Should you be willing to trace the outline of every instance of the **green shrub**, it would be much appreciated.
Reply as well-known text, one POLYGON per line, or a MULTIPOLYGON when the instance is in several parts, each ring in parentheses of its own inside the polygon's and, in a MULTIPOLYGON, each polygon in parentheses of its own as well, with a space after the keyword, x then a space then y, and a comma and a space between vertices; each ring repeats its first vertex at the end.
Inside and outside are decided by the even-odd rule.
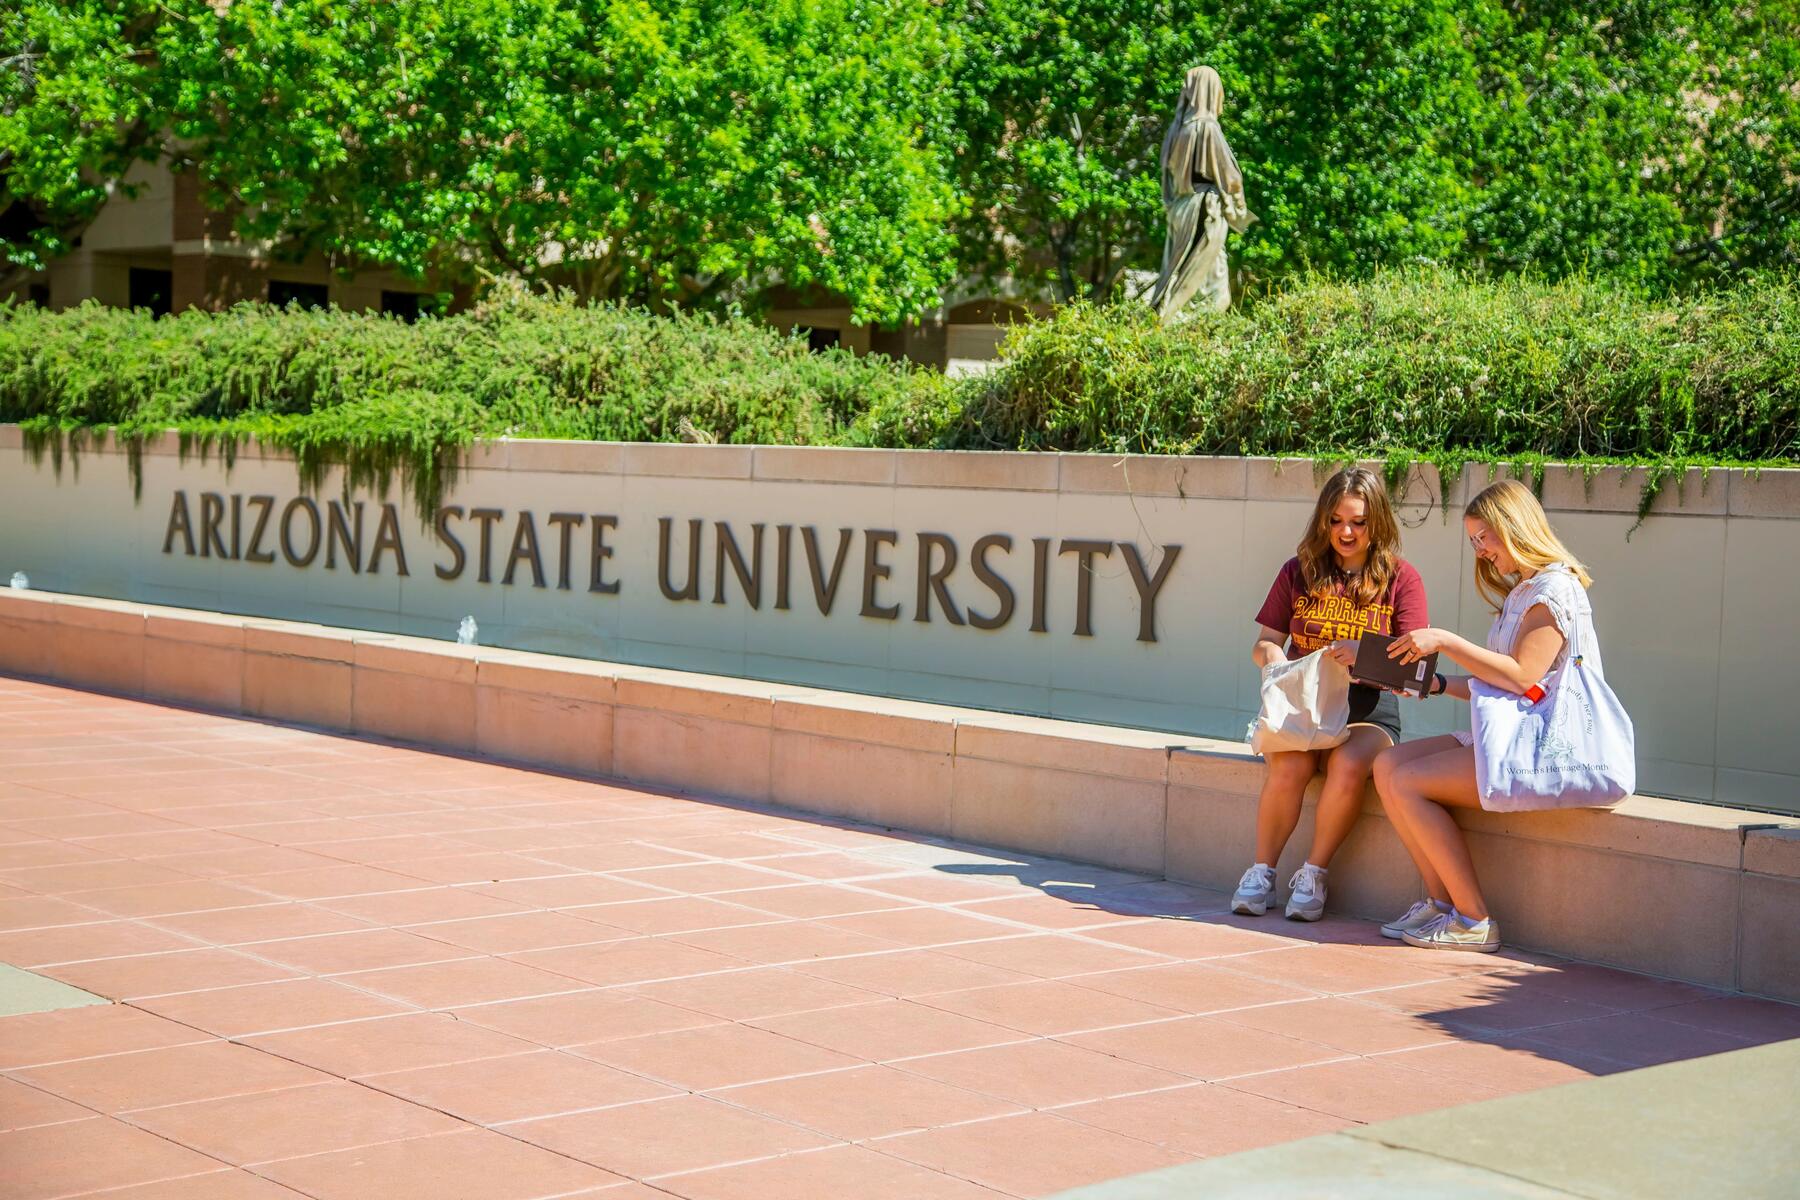
POLYGON ((23 422, 36 444, 58 449, 68 434, 111 426, 128 440, 173 427, 205 447, 254 437, 294 450, 310 479, 334 462, 347 465, 355 482, 403 481, 429 507, 471 440, 499 436, 628 440, 1383 458, 1396 468, 1415 459, 1590 462, 1755 463, 1800 459, 1800 284, 1773 279, 1659 303, 1587 282, 1482 281, 1444 273, 1408 271, 1353 285, 1310 279, 1252 306, 1161 330, 1142 307, 1072 306, 1012 334, 1004 364, 986 376, 958 381, 876 357, 813 353, 762 324, 580 305, 563 298, 515 296, 460 316, 408 325, 371 315, 249 307, 163 318, 88 305, 62 314, 0 305, 0 420, 23 422))
POLYGON ((0 306, 0 420, 21 421, 40 442, 55 445, 69 432, 112 426, 127 440, 173 428, 204 446, 251 436, 294 451, 311 479, 333 461, 347 464, 355 482, 385 482, 396 473, 429 505, 463 450, 476 438, 507 436, 637 441, 803 444, 841 441, 856 416, 874 407, 903 407, 906 398, 943 389, 945 381, 931 373, 838 351, 819 355, 761 323, 661 316, 614 306, 583 306, 564 298, 515 296, 457 317, 408 323, 337 311, 278 311, 246 304, 218 314, 190 311, 168 319, 89 304, 63 314, 0 306))
POLYGON ((1800 286, 1774 280, 1658 303, 1589 282, 1482 281, 1438 272, 1407 272, 1352 285, 1311 279, 1253 306, 1162 330, 1142 307, 1073 306, 1015 333, 1004 348, 1005 365, 964 391, 931 432, 934 443, 950 447, 1217 454, 1593 460, 1755 462, 1800 457, 1800 286))

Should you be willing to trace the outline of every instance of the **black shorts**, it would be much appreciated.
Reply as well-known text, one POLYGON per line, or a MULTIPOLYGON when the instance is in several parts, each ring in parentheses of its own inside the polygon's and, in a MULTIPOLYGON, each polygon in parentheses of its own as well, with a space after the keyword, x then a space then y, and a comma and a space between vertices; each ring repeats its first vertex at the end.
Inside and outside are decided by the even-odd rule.
POLYGON ((1385 730, 1396 745, 1401 739, 1401 718, 1397 698, 1392 692, 1352 682, 1349 689, 1349 725, 1366 724, 1385 730))

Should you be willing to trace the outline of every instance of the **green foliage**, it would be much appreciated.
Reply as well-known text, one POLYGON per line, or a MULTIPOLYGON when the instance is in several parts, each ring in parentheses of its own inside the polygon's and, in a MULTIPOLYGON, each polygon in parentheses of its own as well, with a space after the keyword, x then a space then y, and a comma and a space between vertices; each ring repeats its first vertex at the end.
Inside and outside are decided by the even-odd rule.
POLYGON ((1405 272, 1354 285, 1311 279, 1255 305, 1164 330, 1142 307, 1071 305, 1050 321, 1023 327, 1005 347, 1006 363, 941 412, 922 440, 948 447, 1387 459, 1396 470, 1421 457, 1447 464, 1478 460, 1540 464, 1545 461, 1748 462, 1800 459, 1800 285, 1767 282, 1659 304, 1582 280, 1540 285, 1513 279, 1495 283, 1438 272, 1405 272))
POLYGON ((943 91, 956 49, 926 0, 402 0, 382 4, 323 0, 15 0, 0 18, 0 209, 14 205, 35 229, 28 237, 0 229, 10 261, 29 266, 68 246, 133 159, 162 157, 200 176, 210 201, 234 213, 240 235, 277 241, 288 254, 320 249, 338 266, 383 265, 452 282, 499 274, 571 287, 587 298, 627 300, 659 308, 723 306, 775 278, 845 294, 860 317, 890 321, 929 308, 952 273, 946 220, 958 209, 946 159, 943 91))
POLYGON ((113 426, 128 442, 172 427, 203 448, 254 437, 295 451, 310 479, 330 463, 347 463, 354 481, 384 485, 396 474, 428 508, 472 440, 496 437, 1288 456, 1384 459, 1395 478, 1421 458, 1449 467, 1480 460, 1536 469, 1548 461, 1650 463, 1652 492, 1677 464, 1800 461, 1800 283, 1763 281, 1660 304, 1593 282, 1494 281, 1416 270, 1349 284, 1311 278, 1254 305, 1163 330, 1141 306, 1073 305, 1012 335, 1005 363, 988 375, 957 381, 877 357, 811 353, 762 324, 580 304, 567 297, 512 295, 461 316, 409 324, 370 315, 241 307, 162 319, 89 305, 60 314, 0 304, 0 420, 22 422, 43 445, 113 426))
POLYGON ((971 267, 1038 286, 1060 298, 1117 299, 1125 268, 1154 269, 1163 236, 1156 155, 1187 66, 1211 63, 1225 82, 1224 129, 1243 166, 1248 202, 1260 218, 1233 252, 1248 291, 1313 268, 1361 278, 1384 266, 1429 263, 1489 271, 1528 269, 1549 277, 1601 274, 1653 290, 1800 262, 1800 0, 1753 0, 1737 6, 1678 0, 1626 0, 1600 9, 1572 0, 1230 0, 1206 5, 1123 0, 947 0, 969 50, 958 72, 964 144, 958 170, 972 207, 960 230, 971 267))
POLYGON ((941 376, 839 351, 817 355, 763 324, 578 304, 568 298, 516 295, 453 318, 408 324, 371 315, 241 305, 221 314, 192 311, 165 319, 88 304, 61 314, 0 304, 0 420, 17 421, 54 449, 65 434, 111 426, 128 441, 173 428, 201 447, 253 438, 293 451, 312 480, 331 462, 348 465, 353 482, 385 484, 396 473, 428 509, 472 440, 505 436, 608 440, 785 444, 828 443, 846 438, 856 414, 944 388, 941 376))

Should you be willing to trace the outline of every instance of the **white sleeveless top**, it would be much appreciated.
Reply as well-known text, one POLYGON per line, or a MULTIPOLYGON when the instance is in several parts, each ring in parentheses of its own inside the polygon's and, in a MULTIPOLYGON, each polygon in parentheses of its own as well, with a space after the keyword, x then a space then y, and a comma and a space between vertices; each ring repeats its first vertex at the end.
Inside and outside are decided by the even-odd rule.
MULTIPOLYGON (((1591 606, 1585 589, 1571 569, 1559 562, 1549 565, 1530 578, 1519 583, 1507 596, 1487 635, 1486 648, 1496 653, 1512 655, 1524 617, 1532 607, 1541 604, 1548 610, 1565 640, 1546 676, 1546 681, 1564 666, 1579 622, 1591 623, 1591 606)), ((1604 675, 1597 644, 1583 646, 1583 659, 1600 677, 1604 675)), ((1472 735, 1465 730, 1453 734, 1461 745, 1472 745, 1472 735)))

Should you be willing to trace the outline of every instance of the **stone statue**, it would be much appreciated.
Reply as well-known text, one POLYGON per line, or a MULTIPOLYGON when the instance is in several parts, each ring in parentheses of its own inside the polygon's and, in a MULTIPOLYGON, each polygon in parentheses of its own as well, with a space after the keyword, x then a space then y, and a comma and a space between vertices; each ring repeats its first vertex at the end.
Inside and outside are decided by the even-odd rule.
POLYGON ((1242 234, 1256 218, 1247 208, 1239 166, 1222 133, 1219 119, 1224 91, 1216 70, 1202 65, 1188 71, 1175 116, 1164 139, 1161 154, 1162 195, 1166 210, 1167 233, 1160 275, 1149 298, 1161 324, 1173 324, 1192 301, 1221 312, 1230 305, 1229 271, 1225 246, 1228 229, 1242 234))

